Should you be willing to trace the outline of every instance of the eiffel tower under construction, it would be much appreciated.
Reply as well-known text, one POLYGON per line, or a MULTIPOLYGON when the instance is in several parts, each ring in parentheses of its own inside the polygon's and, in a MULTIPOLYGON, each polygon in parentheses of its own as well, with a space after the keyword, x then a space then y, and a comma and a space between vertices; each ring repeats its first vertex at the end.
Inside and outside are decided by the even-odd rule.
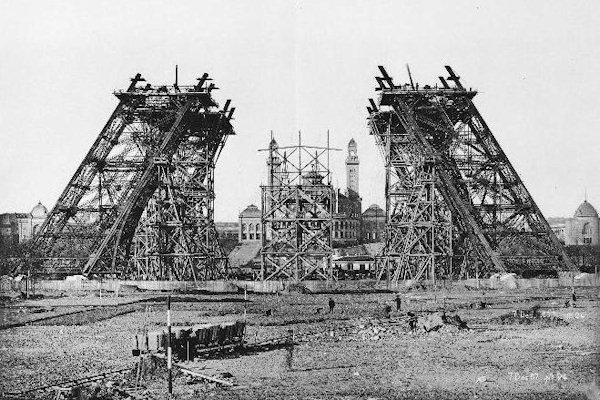
POLYGON ((154 86, 137 74, 127 89, 115 92, 119 103, 33 240, 31 257, 39 272, 53 275, 80 274, 136 279, 185 280, 205 280, 225 277, 227 273, 227 258, 218 240, 213 218, 215 164, 229 135, 234 135, 231 119, 235 109, 230 107, 229 99, 221 110, 212 96, 215 85, 206 73, 199 79, 196 85, 178 86, 176 74, 175 84, 154 86))
POLYGON ((377 261, 377 276, 395 282, 401 279, 449 279, 479 277, 503 271, 525 274, 534 272, 573 269, 573 265, 511 163, 473 103, 476 91, 465 88, 450 66, 445 66, 449 78, 439 77, 440 84, 420 86, 414 83, 409 69, 410 84, 397 85, 380 65, 381 76, 376 77, 379 95, 377 101, 370 99, 368 105, 370 133, 374 137, 384 159, 386 171, 386 241, 377 261))

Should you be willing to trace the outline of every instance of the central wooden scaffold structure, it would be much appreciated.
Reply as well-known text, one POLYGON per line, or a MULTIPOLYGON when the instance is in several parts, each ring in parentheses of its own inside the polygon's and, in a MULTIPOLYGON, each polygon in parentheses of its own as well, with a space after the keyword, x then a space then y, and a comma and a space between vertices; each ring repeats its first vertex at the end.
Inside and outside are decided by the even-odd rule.
POLYGON ((261 186, 262 198, 261 222, 262 226, 261 269, 260 280, 276 280, 283 279, 297 282, 309 279, 333 279, 332 262, 332 236, 334 192, 331 182, 331 173, 329 167, 329 153, 332 149, 328 146, 322 147, 301 145, 301 136, 299 135, 299 145, 280 147, 273 138, 268 148, 260 151, 268 151, 268 183, 261 186))

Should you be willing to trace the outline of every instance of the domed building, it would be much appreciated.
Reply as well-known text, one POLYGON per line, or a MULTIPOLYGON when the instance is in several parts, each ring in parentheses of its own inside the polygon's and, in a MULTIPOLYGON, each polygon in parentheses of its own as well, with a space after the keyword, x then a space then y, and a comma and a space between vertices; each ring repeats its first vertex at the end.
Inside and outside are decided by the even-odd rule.
POLYGON ((48 211, 46 207, 39 201, 33 208, 30 213, 6 213, 0 214, 0 247, 8 247, 28 241, 35 235, 46 218, 48 211))
POLYGON ((38 204, 33 208, 31 212, 32 228, 32 234, 36 234, 39 228, 46 218, 48 211, 46 207, 39 201, 38 204))
POLYGON ((564 235, 564 239, 565 245, 581 245, 598 246, 600 243, 600 219, 597 210, 585 199, 576 210, 573 217, 565 220, 564 235))
POLYGON ((261 219, 261 211, 255 204, 251 204, 242 211, 239 215, 239 242, 254 241, 260 241, 262 232, 261 219))
POLYGON ((362 235, 364 243, 380 242, 384 240, 386 213, 378 204, 373 204, 362 213, 362 235))

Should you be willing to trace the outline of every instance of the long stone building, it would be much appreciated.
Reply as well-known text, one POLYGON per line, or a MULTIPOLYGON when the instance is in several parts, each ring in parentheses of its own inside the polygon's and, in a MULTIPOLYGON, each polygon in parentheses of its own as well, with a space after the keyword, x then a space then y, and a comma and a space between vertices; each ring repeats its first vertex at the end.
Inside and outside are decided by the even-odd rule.
POLYGON ((48 213, 47 208, 40 202, 28 213, 6 213, 0 214, 0 248, 7 248, 30 240, 44 221, 48 213))

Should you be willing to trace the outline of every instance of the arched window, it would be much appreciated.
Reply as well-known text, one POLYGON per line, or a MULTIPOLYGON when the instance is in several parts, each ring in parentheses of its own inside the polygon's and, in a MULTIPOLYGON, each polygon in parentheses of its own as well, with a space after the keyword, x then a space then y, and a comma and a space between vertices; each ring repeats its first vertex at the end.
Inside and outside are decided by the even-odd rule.
POLYGON ((592 227, 590 223, 589 222, 584 224, 582 229, 583 239, 583 244, 590 245, 592 244, 592 227))

